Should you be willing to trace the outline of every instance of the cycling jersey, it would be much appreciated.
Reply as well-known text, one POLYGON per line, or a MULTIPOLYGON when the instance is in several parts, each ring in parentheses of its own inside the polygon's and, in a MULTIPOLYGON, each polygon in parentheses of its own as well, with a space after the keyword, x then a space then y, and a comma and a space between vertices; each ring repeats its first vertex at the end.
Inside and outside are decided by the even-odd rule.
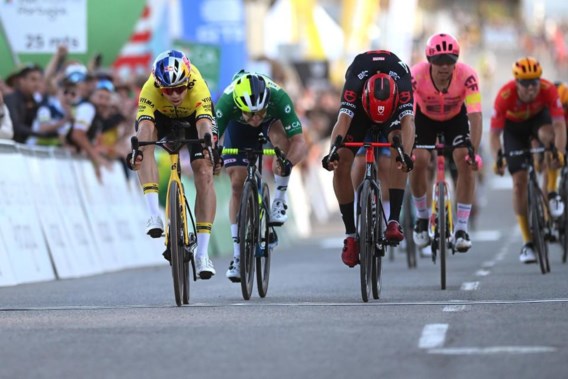
MULTIPOLYGON (((263 75, 266 81, 268 89, 270 90, 270 98, 264 120, 280 120, 288 138, 302 133, 302 125, 296 113, 291 99, 287 93, 278 85, 269 78, 263 75)), ((233 98, 233 90, 238 77, 225 89, 215 106, 216 126, 219 138, 223 135, 230 121, 235 121, 240 124, 247 124, 242 117, 242 112, 235 104, 233 98)))
POLYGON ((155 112, 158 112, 170 119, 179 119, 194 116, 196 121, 202 118, 207 118, 213 122, 212 107, 212 102, 210 92, 204 80, 195 65, 191 65, 190 78, 188 84, 188 92, 183 101, 179 106, 172 105, 161 92, 159 87, 157 87, 153 76, 151 75, 143 86, 140 94, 138 103, 139 105, 136 119, 138 123, 143 120, 150 120, 155 122, 155 112))
POLYGON ((525 103, 520 100, 517 93, 515 80, 511 80, 500 89, 495 99, 493 114, 491 118, 491 129, 504 129, 506 119, 513 122, 520 122, 525 121, 534 117, 547 107, 553 120, 564 118, 564 112, 556 88, 553 83, 544 79, 540 79, 540 90, 533 102, 525 103))
POLYGON ((410 77, 410 71, 407 65, 398 58, 394 53, 384 50, 374 50, 357 55, 347 70, 345 77, 346 81, 343 88, 339 113, 344 113, 353 119, 358 112, 367 115, 362 106, 361 98, 364 86, 368 78, 377 73, 385 73, 390 75, 397 84, 399 92, 399 106, 395 112, 396 118, 399 122, 405 115, 413 115, 413 98, 410 77))
POLYGON ((449 86, 446 91, 439 91, 435 86, 430 74, 430 64, 427 62, 422 62, 413 66, 411 69, 413 79, 412 83, 414 92, 415 104, 420 107, 421 112, 430 119, 438 121, 445 121, 453 118, 459 114, 464 103, 468 113, 481 112, 481 96, 479 90, 479 81, 475 70, 466 64, 460 62, 456 63, 452 75, 449 86))

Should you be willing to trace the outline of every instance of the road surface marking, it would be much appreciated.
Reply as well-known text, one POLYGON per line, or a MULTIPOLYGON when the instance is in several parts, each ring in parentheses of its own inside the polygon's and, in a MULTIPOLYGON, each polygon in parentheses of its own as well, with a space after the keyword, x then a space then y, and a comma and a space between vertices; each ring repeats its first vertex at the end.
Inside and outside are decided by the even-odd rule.
POLYGON ((479 289, 478 288, 480 283, 476 281, 474 282, 463 282, 460 289, 466 291, 470 291, 479 289))
POLYGON ((448 328, 448 324, 428 324, 424 326, 418 345, 419 348, 426 349, 441 347, 443 346, 445 340, 445 336, 448 328))
POLYGON ((481 269, 479 270, 474 274, 477 276, 486 276, 490 274, 490 271, 485 269, 481 269))
POLYGON ((448 305, 443 308, 444 313, 445 312, 459 312, 463 311, 467 309, 467 306, 465 305, 448 305))
POLYGON ((495 346, 493 347, 472 347, 450 348, 441 348, 428 350, 428 353, 432 354, 455 355, 477 355, 500 354, 520 354, 543 353, 555 352, 557 348, 544 346, 495 346))

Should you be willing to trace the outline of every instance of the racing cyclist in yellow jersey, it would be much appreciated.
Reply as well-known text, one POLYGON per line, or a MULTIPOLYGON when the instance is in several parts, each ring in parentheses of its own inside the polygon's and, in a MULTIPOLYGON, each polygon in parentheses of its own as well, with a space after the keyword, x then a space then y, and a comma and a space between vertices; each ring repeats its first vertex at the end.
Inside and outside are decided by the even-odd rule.
MULTIPOLYGON (((182 52, 175 50, 168 50, 158 55, 154 62, 151 75, 144 85, 139 96, 136 126, 137 137, 142 141, 154 141, 167 136, 174 120, 186 121, 192 126, 185 131, 187 139, 203 138, 208 132, 216 142, 216 137, 213 133, 213 125, 212 104, 210 92, 199 71, 182 52)), ((213 183, 213 174, 220 172, 220 165, 213 166, 207 151, 201 144, 188 145, 196 190, 195 210, 197 235, 196 267, 198 275, 201 279, 208 279, 215 274, 215 270, 208 256, 208 249, 212 224, 214 220, 216 208, 216 195, 213 183)), ((132 169, 137 170, 147 203, 149 214, 146 231, 154 239, 162 236, 164 226, 160 214, 158 195, 158 172, 154 152, 154 145, 142 146, 133 161, 131 152, 126 160, 132 169)))

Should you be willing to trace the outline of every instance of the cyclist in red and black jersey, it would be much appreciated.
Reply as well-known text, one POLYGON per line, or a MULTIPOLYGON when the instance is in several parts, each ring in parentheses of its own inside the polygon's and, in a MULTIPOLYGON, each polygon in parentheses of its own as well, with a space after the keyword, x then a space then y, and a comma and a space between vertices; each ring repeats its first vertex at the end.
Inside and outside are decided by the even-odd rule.
MULTIPOLYGON (((563 165, 566 145, 566 127, 563 110, 555 85, 549 81, 542 78, 542 67, 534 57, 524 57, 513 63, 513 73, 515 80, 511 80, 502 87, 496 96, 493 115, 491 119, 491 130, 490 139, 493 156, 497 164, 502 149, 500 137, 503 133, 504 152, 530 148, 533 141, 537 141, 547 147, 553 144, 557 150, 557 155, 545 154, 548 179, 549 207, 552 217, 558 217, 563 213, 564 205, 556 191, 557 169, 563 165)), ((536 263, 532 242, 532 237, 528 224, 527 195, 528 170, 524 166, 522 157, 505 157, 508 168, 513 180, 513 204, 524 243, 519 260, 524 263, 536 263)), ((503 165, 494 164, 494 171, 499 175, 505 174, 503 165)))
MULTIPOLYGON (((377 124, 392 143, 394 135, 400 135, 404 151, 410 152, 414 142, 414 124, 412 87, 409 67, 392 52, 384 50, 377 50, 358 54, 347 69, 338 118, 331 135, 331 140, 335 141, 337 136, 342 136, 345 142, 363 141, 371 127, 377 124)), ((342 254, 342 261, 351 268, 359 262, 359 253, 354 216, 354 189, 360 184, 352 182, 351 176, 352 166, 357 148, 339 148, 335 154, 325 156, 322 161, 323 167, 328 170, 334 170, 333 184, 346 232, 342 254)), ((405 239, 399 224, 400 213, 408 171, 412 170, 412 161, 406 153, 404 162, 396 162, 397 154, 391 154, 390 183, 389 191, 391 208, 385 237, 393 242, 405 239)))

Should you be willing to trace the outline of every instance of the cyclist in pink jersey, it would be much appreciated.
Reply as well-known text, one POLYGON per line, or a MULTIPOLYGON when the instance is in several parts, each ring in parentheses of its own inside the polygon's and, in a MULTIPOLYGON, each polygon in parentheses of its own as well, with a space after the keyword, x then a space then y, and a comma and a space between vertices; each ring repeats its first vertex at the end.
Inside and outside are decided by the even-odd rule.
MULTIPOLYGON (((456 187, 457 217, 453 244, 458 252, 466 252, 472 247, 467 227, 474 197, 475 183, 474 171, 478 170, 479 159, 477 153, 475 162, 468 161, 467 146, 470 142, 475 152, 478 152, 482 131, 481 95, 479 91, 478 76, 474 69, 463 63, 457 62, 460 50, 457 40, 451 35, 442 33, 430 36, 425 50, 428 61, 416 64, 411 68, 415 101, 416 145, 434 145, 438 134, 443 133, 445 142, 452 150, 452 156, 456 164, 458 175, 456 187)), ((429 184, 428 165, 431 159, 431 151, 423 149, 414 149, 415 168, 410 177, 411 188, 417 212, 417 219, 413 236, 417 245, 421 247, 427 246, 430 242, 428 231, 429 210, 427 198, 427 191, 429 184)))

